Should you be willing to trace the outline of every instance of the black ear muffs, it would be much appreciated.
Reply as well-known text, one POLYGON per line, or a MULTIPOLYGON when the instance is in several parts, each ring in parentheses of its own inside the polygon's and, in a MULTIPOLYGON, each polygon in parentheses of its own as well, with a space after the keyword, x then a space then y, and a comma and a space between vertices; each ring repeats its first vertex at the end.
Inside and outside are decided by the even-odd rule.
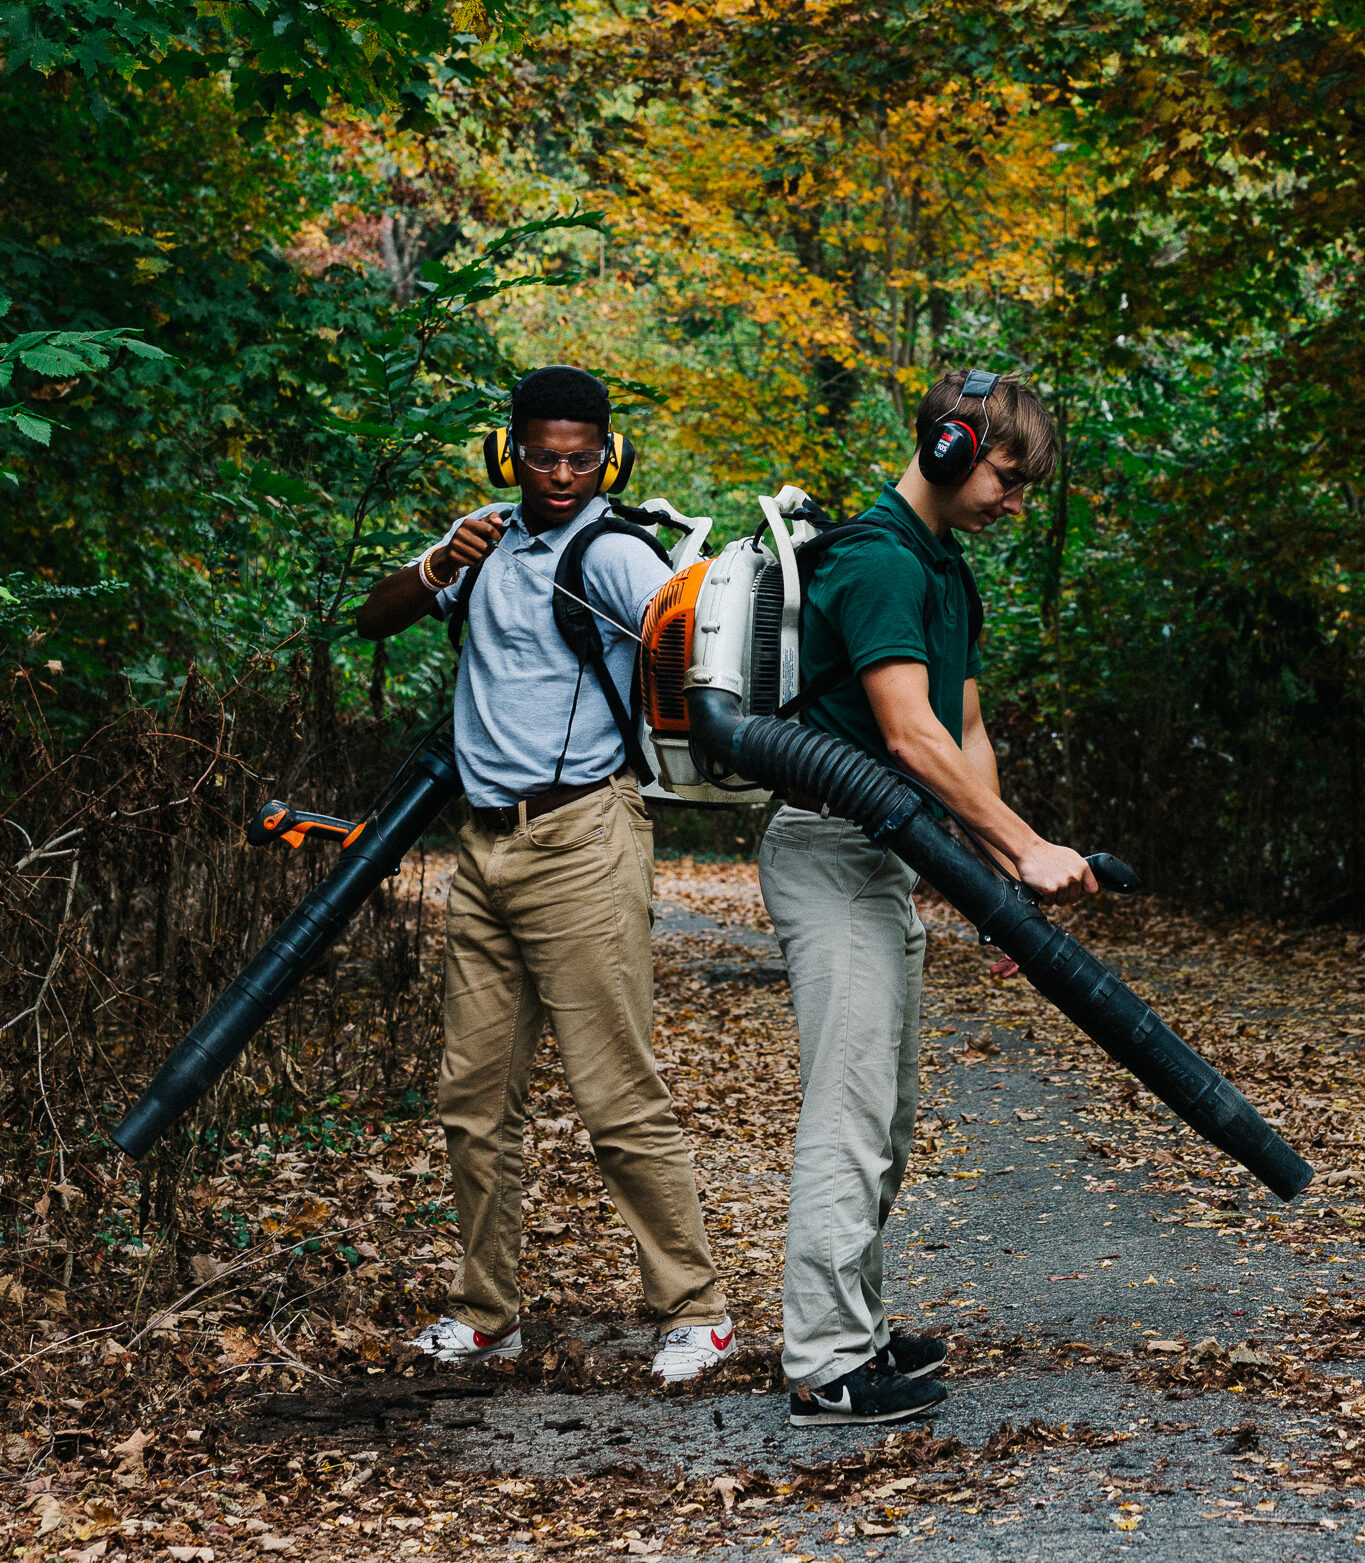
POLYGON ((489 432, 484 439, 482 448, 488 477, 491 485, 496 488, 514 487, 516 483, 512 461, 512 448, 510 431, 506 426, 489 432))
POLYGON ((598 486, 598 493, 618 494, 624 490, 632 473, 635 457, 635 450, 630 440, 624 435, 614 432, 609 434, 607 444, 607 457, 598 486))
POLYGON ((989 437, 989 415, 985 413, 985 403, 999 381, 999 374, 974 369, 967 372, 958 400, 948 415, 935 423, 918 453, 918 464, 925 479, 934 486, 949 487, 958 485, 968 477, 982 456, 989 437), (952 416, 965 397, 980 397, 987 427, 980 438, 966 421, 952 416))
POLYGON ((976 464, 979 441, 974 431, 964 421, 944 419, 935 424, 928 442, 921 448, 918 459, 921 472, 930 484, 943 487, 956 486, 970 474, 976 464))

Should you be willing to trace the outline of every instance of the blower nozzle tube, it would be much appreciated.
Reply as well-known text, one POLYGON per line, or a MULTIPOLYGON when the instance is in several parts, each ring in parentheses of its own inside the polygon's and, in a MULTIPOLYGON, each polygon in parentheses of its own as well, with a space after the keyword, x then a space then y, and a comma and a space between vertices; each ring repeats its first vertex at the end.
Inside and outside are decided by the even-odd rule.
POLYGON ((1176 1034, 1139 997, 1065 931, 1052 924, 1032 902, 939 827, 910 781, 832 736, 770 717, 742 717, 737 697, 718 690, 697 687, 686 692, 693 745, 707 760, 775 791, 817 799, 892 850, 976 925, 984 937, 1016 962, 1029 982, 1204 1138, 1243 1164, 1281 1199, 1288 1200, 1307 1187, 1315 1172, 1264 1120, 1241 1093, 1176 1034))
POLYGON ((128 1156, 139 1160, 175 1120, 201 1100, 303 978, 385 877, 396 871, 403 857, 460 789, 458 774, 448 745, 423 749, 389 802, 343 852, 335 867, 302 901, 165 1060, 151 1084, 113 1131, 112 1139, 128 1156))

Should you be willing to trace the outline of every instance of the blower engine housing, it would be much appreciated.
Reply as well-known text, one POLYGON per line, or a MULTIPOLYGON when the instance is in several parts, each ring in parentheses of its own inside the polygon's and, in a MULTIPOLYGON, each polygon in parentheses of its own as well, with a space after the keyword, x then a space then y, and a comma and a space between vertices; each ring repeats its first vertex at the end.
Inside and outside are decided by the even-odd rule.
POLYGON ((770 791, 698 759, 691 741, 685 694, 694 687, 711 687, 739 696, 744 715, 770 715, 798 692, 800 587, 793 545, 812 533, 805 521, 797 519, 795 537, 786 518, 808 502, 805 493, 788 485, 775 497, 759 497, 771 548, 756 535, 730 543, 712 560, 700 560, 681 570, 655 595, 644 621, 641 659, 642 735, 655 757, 658 783, 642 790, 652 799, 717 804, 769 801, 770 791))

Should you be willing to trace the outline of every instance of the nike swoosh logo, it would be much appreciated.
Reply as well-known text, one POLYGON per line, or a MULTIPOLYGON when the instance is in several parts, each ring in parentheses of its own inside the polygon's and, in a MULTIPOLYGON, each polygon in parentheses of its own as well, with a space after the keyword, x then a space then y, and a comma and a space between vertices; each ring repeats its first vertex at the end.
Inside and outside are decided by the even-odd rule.
POLYGON ((813 1398, 825 1409, 837 1412, 851 1412, 852 1408, 851 1396, 848 1387, 844 1386, 837 1401, 828 1398, 815 1391, 811 1392, 813 1398))
POLYGON ((711 1332, 712 1341, 715 1348, 720 1351, 726 1350, 731 1343, 734 1337, 734 1328, 732 1327, 729 1333, 723 1338, 717 1335, 714 1327, 711 1332))

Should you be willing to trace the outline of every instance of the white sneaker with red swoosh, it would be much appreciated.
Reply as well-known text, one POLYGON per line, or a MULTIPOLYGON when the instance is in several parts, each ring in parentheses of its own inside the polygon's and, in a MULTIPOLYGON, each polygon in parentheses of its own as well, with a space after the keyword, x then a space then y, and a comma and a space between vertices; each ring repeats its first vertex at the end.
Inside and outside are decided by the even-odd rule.
POLYGON ((732 1355, 737 1348, 735 1328, 728 1315, 716 1325, 680 1326, 668 1332, 660 1341, 660 1348, 653 1361, 651 1371, 669 1383, 690 1379, 732 1355))
POLYGON ((513 1357, 521 1353, 522 1345, 519 1318, 515 1318, 510 1326, 497 1336, 489 1336, 454 1318, 446 1317, 423 1329, 411 1343, 441 1361, 475 1363, 494 1357, 513 1357))

